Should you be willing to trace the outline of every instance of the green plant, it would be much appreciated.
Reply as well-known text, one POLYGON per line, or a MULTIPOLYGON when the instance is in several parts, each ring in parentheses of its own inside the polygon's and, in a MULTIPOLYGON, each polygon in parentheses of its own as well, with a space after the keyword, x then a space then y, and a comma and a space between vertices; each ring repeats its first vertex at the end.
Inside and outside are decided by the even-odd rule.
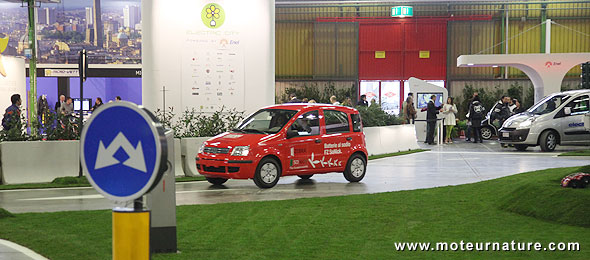
POLYGON ((43 120, 36 120, 33 127, 37 129, 40 136, 35 136, 31 137, 31 140, 38 140, 42 139, 49 140, 79 140, 80 136, 80 130, 78 124, 78 119, 58 113, 53 111, 49 111, 43 116, 43 120))
POLYGON ((380 106, 376 102, 372 102, 370 106, 367 107, 361 106, 355 108, 359 111, 362 121, 364 127, 384 126, 393 125, 398 125, 403 123, 403 119, 395 115, 390 114, 382 110, 380 106))
POLYGON ((522 103, 521 101, 521 106, 523 109, 527 109, 533 106, 534 104, 534 89, 533 87, 529 87, 525 94, 525 98, 524 99, 522 103))
POLYGON ((348 88, 337 88, 332 84, 326 87, 321 87, 316 83, 312 83, 310 84, 304 84, 303 87, 297 87, 287 88, 284 94, 280 95, 277 95, 277 103, 284 103, 288 101, 290 94, 294 94, 300 99, 306 98, 309 100, 314 100, 318 103, 330 103, 330 96, 336 96, 339 101, 342 102, 347 98, 351 98, 354 104, 356 99, 357 93, 356 88, 354 84, 348 88))
POLYGON ((17 114, 12 115, 8 124, 10 130, 2 129, 0 132, 0 141, 25 141, 29 139, 26 129, 27 123, 23 113, 19 115, 15 115, 17 114))
POLYGON ((173 107, 169 107, 169 109, 165 111, 158 109, 154 112, 156 117, 160 122, 163 126, 164 128, 173 130, 175 138, 180 138, 182 134, 181 132, 182 130, 181 125, 177 122, 175 120, 174 108, 173 107))
POLYGON ((454 138, 456 138, 460 136, 460 132, 463 131, 465 132, 467 128, 467 120, 458 120, 456 125, 453 129, 452 136, 454 138))
POLYGON ((233 109, 227 110, 224 106, 221 109, 210 114, 207 114, 201 111, 198 111, 194 108, 185 110, 181 115, 178 121, 180 132, 180 137, 201 137, 214 136, 230 130, 236 127, 237 123, 241 121, 244 117, 244 112, 233 109))
POLYGON ((465 119, 474 93, 477 92, 484 107, 485 107, 488 112, 502 96, 505 95, 518 99, 523 109, 528 109, 533 105, 534 99, 534 89, 530 87, 526 89, 522 86, 514 82, 505 92, 499 86, 495 86, 493 91, 486 91, 486 89, 480 88, 475 88, 471 85, 466 84, 462 91, 462 95, 456 98, 455 104, 456 103, 458 107, 458 118, 465 119))

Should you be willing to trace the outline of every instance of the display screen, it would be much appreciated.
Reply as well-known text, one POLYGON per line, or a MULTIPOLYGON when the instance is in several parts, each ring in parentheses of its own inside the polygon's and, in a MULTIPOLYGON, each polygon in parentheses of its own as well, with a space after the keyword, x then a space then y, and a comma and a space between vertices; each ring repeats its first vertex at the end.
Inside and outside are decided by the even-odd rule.
POLYGON ((75 98, 73 101, 74 107, 74 111, 78 111, 80 110, 81 102, 82 104, 82 110, 87 111, 89 111, 91 106, 91 99, 85 99, 81 101, 79 98, 75 98))
POLYGON ((426 108, 430 99, 432 95, 436 95, 435 105, 437 106, 437 107, 442 105, 443 103, 443 93, 418 93, 417 96, 417 100, 416 104, 418 109, 426 108))

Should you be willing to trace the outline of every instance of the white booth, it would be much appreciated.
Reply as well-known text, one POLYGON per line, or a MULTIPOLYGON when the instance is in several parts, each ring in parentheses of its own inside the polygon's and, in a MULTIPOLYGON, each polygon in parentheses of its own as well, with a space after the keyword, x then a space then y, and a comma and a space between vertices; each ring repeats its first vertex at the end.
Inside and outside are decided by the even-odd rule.
MULTIPOLYGON (((427 112, 421 110, 427 107, 428 102, 429 102, 432 95, 437 95, 436 103, 434 103, 438 106, 442 106, 445 102, 448 97, 448 91, 446 88, 438 86, 416 78, 412 77, 409 80, 409 89, 410 93, 413 93, 414 105, 417 112, 417 117, 415 121, 416 134, 418 141, 425 141, 426 137, 426 120, 427 112)), ((439 127, 438 129, 439 133, 439 137, 443 135, 440 133, 443 129, 439 127)), ((442 114, 438 114, 438 119, 442 118, 442 114)))

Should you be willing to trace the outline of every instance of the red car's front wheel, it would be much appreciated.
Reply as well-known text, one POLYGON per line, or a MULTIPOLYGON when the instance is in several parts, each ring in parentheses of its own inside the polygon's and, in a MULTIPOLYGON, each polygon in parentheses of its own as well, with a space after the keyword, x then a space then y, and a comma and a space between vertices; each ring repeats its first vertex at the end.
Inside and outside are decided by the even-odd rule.
POLYGON ((274 187, 277 183, 281 174, 281 169, 278 162, 275 159, 267 157, 262 159, 258 165, 255 173, 253 178, 256 185, 260 188, 270 188, 274 187))

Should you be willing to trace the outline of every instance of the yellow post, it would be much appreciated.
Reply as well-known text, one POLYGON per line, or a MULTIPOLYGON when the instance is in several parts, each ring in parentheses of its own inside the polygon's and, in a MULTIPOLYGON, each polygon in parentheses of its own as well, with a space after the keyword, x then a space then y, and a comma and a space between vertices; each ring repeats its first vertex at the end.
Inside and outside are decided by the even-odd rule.
POLYGON ((119 211, 113 210, 112 232, 113 244, 113 260, 125 260, 150 259, 150 211, 119 211))

